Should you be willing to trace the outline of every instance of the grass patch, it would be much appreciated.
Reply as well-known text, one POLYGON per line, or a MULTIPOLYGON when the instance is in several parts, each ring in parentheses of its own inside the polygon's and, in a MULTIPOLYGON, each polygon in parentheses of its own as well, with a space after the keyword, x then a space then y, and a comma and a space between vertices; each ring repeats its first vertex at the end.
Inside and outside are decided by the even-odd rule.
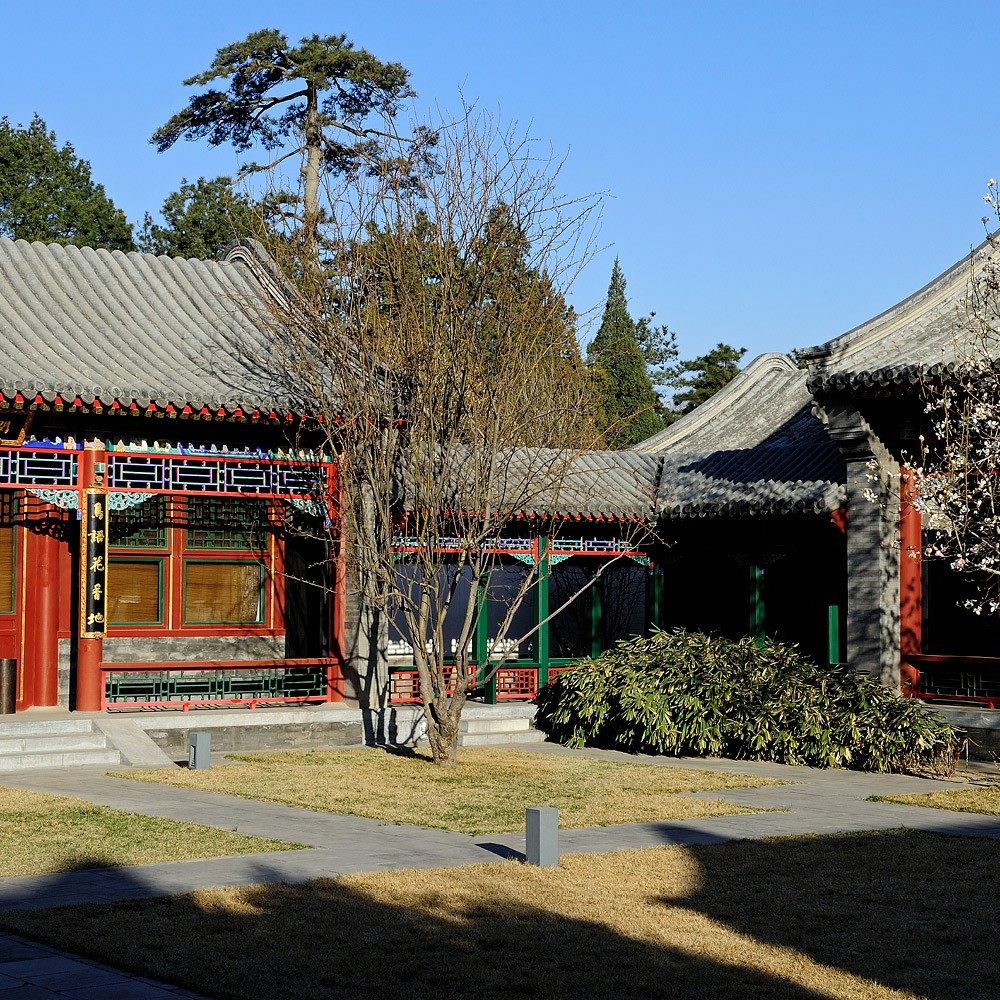
POLYGON ((310 751, 229 755, 231 765, 202 771, 180 769, 121 772, 120 777, 224 793, 295 806, 479 835, 523 829, 525 806, 544 805, 561 809, 560 825, 567 828, 658 820, 675 820, 734 815, 758 811, 729 803, 696 799, 684 793, 741 788, 753 788, 780 783, 751 776, 485 748, 467 748, 456 763, 444 769, 432 764, 427 756, 394 754, 378 750, 310 751))
POLYGON ((898 804, 920 806, 960 812, 1000 816, 1000 786, 975 786, 961 789, 914 794, 871 797, 870 801, 889 802, 898 804))
POLYGON ((566 857, 558 869, 539 870, 511 862, 446 870, 371 874, 303 884, 214 889, 174 898, 0 915, 7 929, 215 997, 263 1000, 387 997, 569 998, 676 997, 889 1000, 915 997, 985 999, 995 997, 996 886, 1000 870, 995 841, 908 832, 819 837, 566 857))
POLYGON ((301 845, 253 837, 205 826, 153 817, 93 805, 80 800, 0 786, 0 877, 42 874, 97 867, 125 866, 296 849, 301 845))

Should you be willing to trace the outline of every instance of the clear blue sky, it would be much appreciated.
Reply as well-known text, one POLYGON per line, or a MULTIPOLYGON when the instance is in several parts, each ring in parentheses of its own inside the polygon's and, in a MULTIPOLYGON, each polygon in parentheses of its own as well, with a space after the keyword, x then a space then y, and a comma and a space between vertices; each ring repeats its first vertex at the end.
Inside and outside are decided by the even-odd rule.
POLYGON ((295 2, 81 2, 15 3, 3 3, 6 42, 0 68, 0 114, 25 123, 36 110, 92 164, 95 176, 134 222, 157 207, 182 178, 231 172, 235 162, 229 151, 186 142, 160 155, 147 142, 149 134, 188 99, 180 80, 208 66, 217 48, 261 27, 275 25, 293 36, 343 32, 381 58, 405 63, 421 99, 454 102, 458 89, 570 152, 564 187, 571 192, 608 191, 601 240, 609 245, 578 283, 572 299, 581 310, 603 300, 614 255, 623 260, 633 316, 653 310, 679 334, 683 354, 694 355, 721 339, 749 347, 749 355, 821 342, 885 308, 947 267, 981 239, 985 181, 1000 172, 1000 133, 996 119, 996 4, 983 2, 661 3, 556 2, 317 3, 295 2))

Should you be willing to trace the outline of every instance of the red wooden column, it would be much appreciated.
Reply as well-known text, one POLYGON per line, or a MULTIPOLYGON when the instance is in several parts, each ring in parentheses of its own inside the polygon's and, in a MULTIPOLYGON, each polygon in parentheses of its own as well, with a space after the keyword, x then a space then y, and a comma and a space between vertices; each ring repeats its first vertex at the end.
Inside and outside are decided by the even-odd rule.
POLYGON ((904 694, 910 694, 919 679, 919 672, 906 662, 907 654, 920 654, 922 647, 922 522, 921 513, 916 504, 919 498, 919 487, 917 477, 913 471, 904 466, 900 471, 900 558, 899 569, 901 684, 904 694))
POLYGON ((33 601, 32 656, 34 680, 34 704, 40 706, 55 706, 58 702, 58 652, 59 540, 43 529, 31 536, 33 564, 30 568, 33 578, 33 601))
POLYGON ((330 523, 330 534, 333 548, 332 559, 328 571, 333 573, 333 590, 331 606, 328 610, 330 617, 331 641, 328 653, 337 660, 336 665, 329 667, 327 672, 328 700, 332 702, 344 700, 344 687, 343 674, 345 655, 345 642, 347 595, 346 591, 348 570, 346 540, 343 534, 343 522, 344 494, 338 478, 338 470, 332 464, 327 470, 327 518, 330 523))
POLYGON ((96 572, 103 588, 105 567, 102 561, 98 572, 91 564, 93 545, 89 532, 103 529, 104 556, 93 556, 106 561, 107 515, 106 498, 106 454, 101 442, 87 442, 81 455, 80 467, 81 513, 79 624, 76 671, 76 711, 101 711, 103 680, 100 667, 103 659, 103 637, 106 627, 102 613, 101 622, 89 621, 96 572), (102 525, 99 529, 88 517, 88 498, 102 497, 102 525))

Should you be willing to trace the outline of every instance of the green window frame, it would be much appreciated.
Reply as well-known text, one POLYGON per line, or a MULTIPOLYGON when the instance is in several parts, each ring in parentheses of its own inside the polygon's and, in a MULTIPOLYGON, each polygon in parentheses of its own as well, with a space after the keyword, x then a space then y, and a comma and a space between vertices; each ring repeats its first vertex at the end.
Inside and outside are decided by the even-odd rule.
POLYGON ((257 558, 235 559, 207 559, 185 558, 183 565, 183 578, 181 608, 182 624, 189 626, 259 626, 264 624, 266 606, 265 593, 266 568, 264 562, 257 558), (189 615, 189 569, 195 565, 216 565, 255 566, 258 571, 257 606, 256 618, 251 619, 199 618, 189 615))
POLYGON ((113 626, 134 627, 163 625, 164 621, 164 557, 145 557, 113 556, 108 559, 109 575, 109 586, 116 565, 145 564, 155 565, 157 569, 157 617, 153 620, 144 620, 134 619, 125 620, 109 618, 108 625, 113 626))

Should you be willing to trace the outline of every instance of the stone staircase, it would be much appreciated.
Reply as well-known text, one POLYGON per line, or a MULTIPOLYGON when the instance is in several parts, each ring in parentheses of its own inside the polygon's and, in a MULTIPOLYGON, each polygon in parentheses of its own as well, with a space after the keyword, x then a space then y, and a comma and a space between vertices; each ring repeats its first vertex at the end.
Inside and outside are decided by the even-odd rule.
POLYGON ((533 727, 534 705, 510 705, 485 708, 470 706, 466 708, 460 726, 460 746, 496 746, 544 742, 546 735, 533 727))
POLYGON ((76 719, 38 720, 0 722, 0 773, 42 768, 65 767, 87 765, 117 765, 123 762, 121 753, 111 745, 105 734, 97 729, 90 718, 76 719))

